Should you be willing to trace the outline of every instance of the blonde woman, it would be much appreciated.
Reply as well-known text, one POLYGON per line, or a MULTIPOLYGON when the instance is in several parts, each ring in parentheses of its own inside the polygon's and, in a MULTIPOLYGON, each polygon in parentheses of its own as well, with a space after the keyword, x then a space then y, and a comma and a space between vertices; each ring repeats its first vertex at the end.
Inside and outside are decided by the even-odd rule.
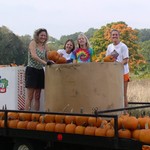
POLYGON ((93 50, 90 46, 88 38, 82 33, 80 35, 79 33, 77 40, 78 48, 74 50, 71 56, 71 59, 73 59, 73 63, 77 63, 92 62, 95 58, 94 52, 93 50))

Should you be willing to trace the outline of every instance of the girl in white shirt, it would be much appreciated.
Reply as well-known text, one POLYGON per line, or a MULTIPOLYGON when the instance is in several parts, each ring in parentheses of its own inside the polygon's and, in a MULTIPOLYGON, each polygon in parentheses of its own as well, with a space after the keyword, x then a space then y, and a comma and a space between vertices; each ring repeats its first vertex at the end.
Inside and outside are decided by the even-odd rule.
POLYGON ((68 39, 65 43, 64 45, 64 49, 60 49, 57 51, 62 57, 66 58, 67 62, 68 63, 72 63, 71 56, 72 52, 75 48, 75 45, 73 40, 72 39, 68 39))

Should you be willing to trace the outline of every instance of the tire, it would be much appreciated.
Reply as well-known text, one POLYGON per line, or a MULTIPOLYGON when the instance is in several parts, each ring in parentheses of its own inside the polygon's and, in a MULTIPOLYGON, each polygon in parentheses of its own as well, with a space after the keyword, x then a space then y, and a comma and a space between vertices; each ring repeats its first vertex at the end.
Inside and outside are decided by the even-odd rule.
POLYGON ((16 144, 15 142, 13 150, 37 150, 35 149, 34 149, 33 145, 31 145, 33 144, 26 141, 24 142, 25 141, 19 142, 21 141, 16 141, 16 144))
POLYGON ((45 150, 46 143, 43 143, 42 141, 27 139, 15 139, 14 143, 13 150, 45 150))

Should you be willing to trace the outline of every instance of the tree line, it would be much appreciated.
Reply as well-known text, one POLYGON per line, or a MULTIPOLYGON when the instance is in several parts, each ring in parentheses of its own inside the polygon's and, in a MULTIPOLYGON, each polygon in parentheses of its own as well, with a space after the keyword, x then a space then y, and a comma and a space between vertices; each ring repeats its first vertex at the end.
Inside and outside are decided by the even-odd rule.
MULTIPOLYGON (((110 37, 110 30, 112 29, 116 29, 120 31, 121 35, 121 41, 122 41, 129 47, 130 59, 130 70, 134 72, 134 73, 138 73, 138 71, 149 71, 150 69, 149 65, 150 61, 150 29, 134 29, 126 24, 126 23, 121 21, 119 22, 115 22, 109 23, 104 26, 103 26, 98 29, 90 28, 87 32, 83 33, 89 38, 91 45, 95 52, 97 57, 97 61, 102 61, 108 44, 111 42, 110 37)), ((14 63, 18 65, 27 65, 28 44, 32 40, 32 36, 30 35, 19 36, 14 34, 10 29, 5 26, 1 26, 0 29, 0 65, 8 65, 12 63, 14 63)), ((78 36, 80 32, 76 32, 76 33, 68 35, 64 35, 59 38, 61 39, 57 39, 49 35, 49 39, 48 43, 50 50, 57 50, 61 48, 63 48, 64 44, 67 39, 73 39, 76 44, 77 36, 78 36)))

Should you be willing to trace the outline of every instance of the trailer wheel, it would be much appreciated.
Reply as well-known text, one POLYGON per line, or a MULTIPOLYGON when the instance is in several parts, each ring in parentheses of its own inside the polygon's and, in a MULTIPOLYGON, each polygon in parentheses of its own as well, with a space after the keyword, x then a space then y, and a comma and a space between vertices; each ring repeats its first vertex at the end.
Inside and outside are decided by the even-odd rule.
POLYGON ((17 142, 14 144, 14 146, 13 150, 36 150, 33 146, 33 145, 28 142, 19 142, 21 141, 17 142))

